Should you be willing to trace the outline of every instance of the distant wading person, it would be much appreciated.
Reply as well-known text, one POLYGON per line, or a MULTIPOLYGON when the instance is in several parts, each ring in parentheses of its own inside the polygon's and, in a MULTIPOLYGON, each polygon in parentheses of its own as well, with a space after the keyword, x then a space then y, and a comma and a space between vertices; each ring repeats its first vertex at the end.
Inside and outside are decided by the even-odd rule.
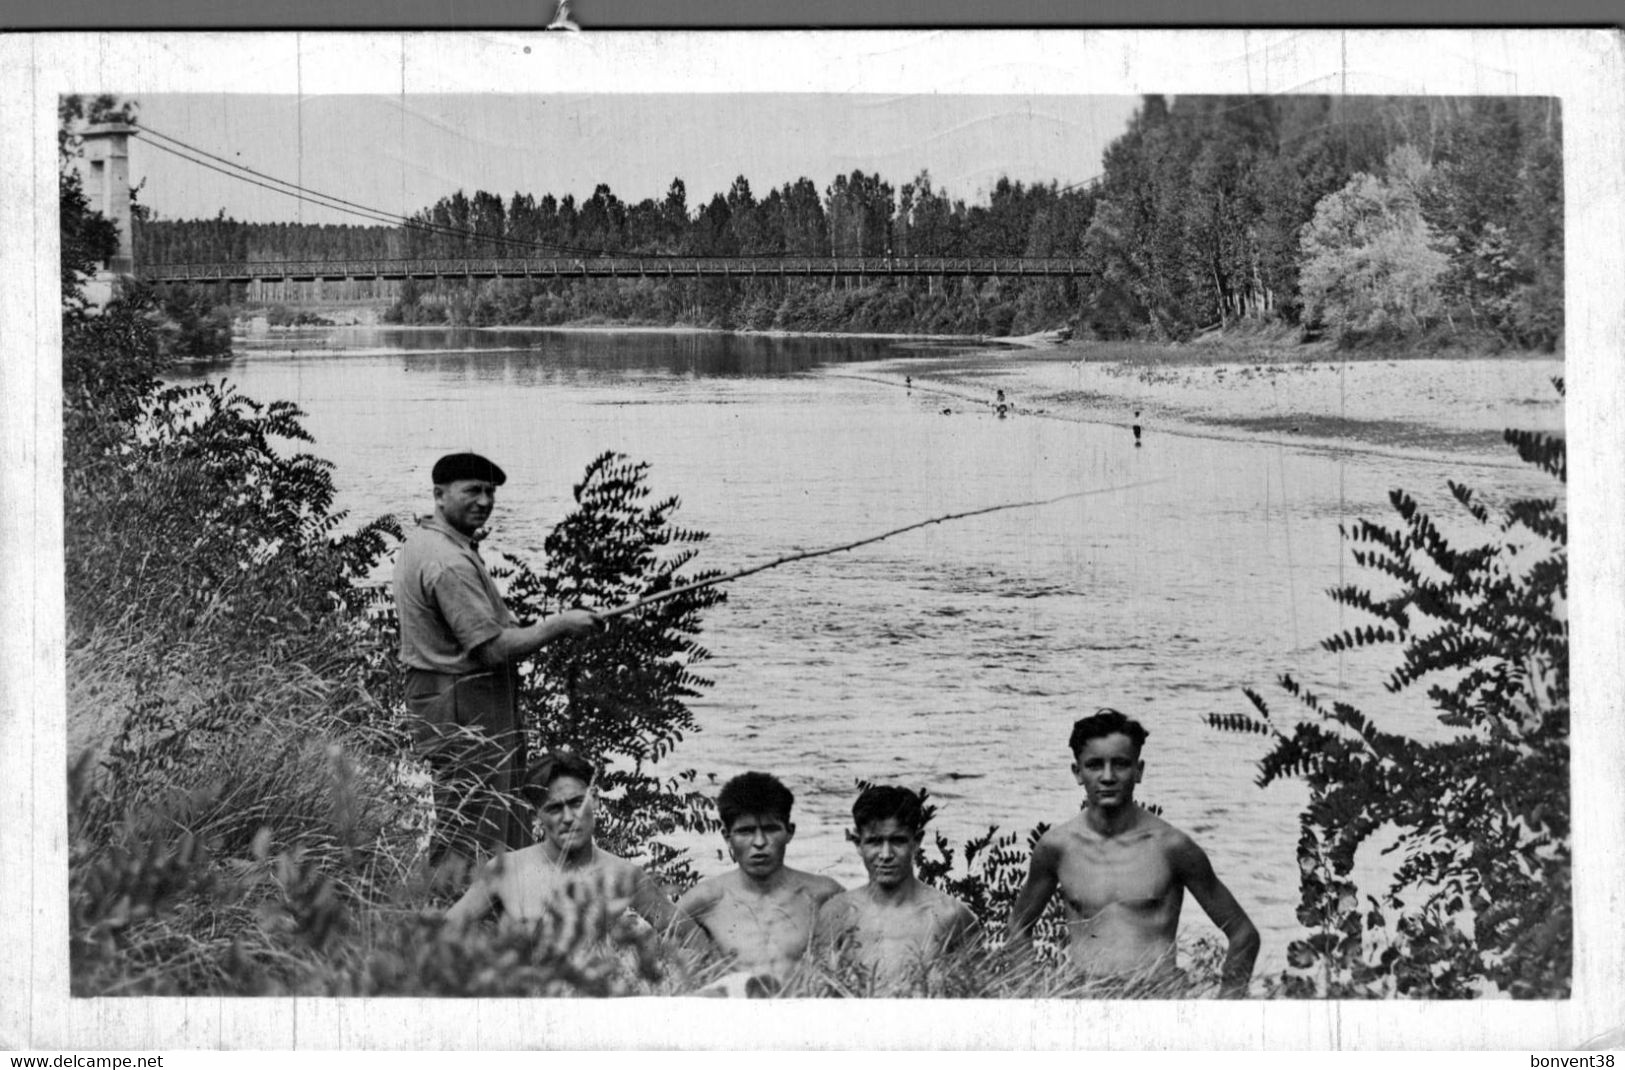
POLYGON ((430 861, 438 864, 450 850, 468 859, 526 845, 528 838, 523 820, 510 812, 497 795, 517 788, 524 771, 524 746, 517 713, 517 663, 559 637, 591 633, 602 625, 594 613, 576 608, 522 627, 500 596, 473 539, 493 511, 495 489, 506 481, 505 472, 492 462, 472 452, 442 456, 432 468, 434 514, 419 521, 400 547, 392 579, 400 629, 400 658, 406 670, 405 691, 415 736, 433 776, 437 829, 430 861))
POLYGON ((731 963, 760 990, 773 992, 798 964, 808 949, 819 908, 843 889, 835 880, 795 870, 784 864, 785 851, 796 830, 790 819, 794 796, 781 782, 766 773, 748 772, 730 779, 719 792, 718 807, 729 852, 738 868, 700 882, 677 902, 677 931, 689 945, 710 949, 731 963))
POLYGON ((914 863, 923 837, 925 817, 919 794, 897 786, 874 786, 863 790, 853 806, 854 840, 869 877, 867 885, 833 896, 819 911, 813 944, 818 953, 840 963, 852 963, 869 972, 876 995, 904 994, 921 983, 931 963, 942 954, 964 945, 975 934, 977 922, 970 910, 958 900, 917 880, 914 863))
POLYGON ((1089 978, 1127 982, 1130 994, 1167 995, 1183 986, 1184 976, 1175 963, 1175 939, 1186 889, 1229 940, 1220 995, 1245 997, 1260 942, 1256 928, 1214 871, 1205 853, 1185 834, 1135 803, 1133 795, 1145 767, 1139 755, 1149 732, 1116 710, 1104 709, 1075 723, 1068 743, 1074 755, 1072 769, 1088 800, 1084 812, 1047 832, 1034 847, 1029 874, 1012 907, 1008 936, 1013 947, 1029 944, 1032 927, 1057 889, 1061 892, 1068 918, 1068 957, 1089 978))

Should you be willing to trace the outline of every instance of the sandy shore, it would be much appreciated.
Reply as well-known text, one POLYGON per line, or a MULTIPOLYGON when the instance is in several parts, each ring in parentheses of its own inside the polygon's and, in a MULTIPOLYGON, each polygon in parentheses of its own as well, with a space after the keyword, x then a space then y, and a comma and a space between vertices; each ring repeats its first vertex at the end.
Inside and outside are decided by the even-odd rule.
POLYGON ((942 395, 950 407, 991 410, 1002 389, 1010 414, 1142 427, 1146 434, 1167 432, 1419 457, 1449 454, 1516 466, 1501 436, 1506 428, 1562 433, 1564 426, 1563 402, 1551 381, 1565 374, 1561 355, 1387 359, 1355 358, 1326 349, 1263 346, 1251 353, 1234 346, 1219 347, 1065 343, 1040 335, 939 358, 885 361, 868 366, 875 378, 942 395))

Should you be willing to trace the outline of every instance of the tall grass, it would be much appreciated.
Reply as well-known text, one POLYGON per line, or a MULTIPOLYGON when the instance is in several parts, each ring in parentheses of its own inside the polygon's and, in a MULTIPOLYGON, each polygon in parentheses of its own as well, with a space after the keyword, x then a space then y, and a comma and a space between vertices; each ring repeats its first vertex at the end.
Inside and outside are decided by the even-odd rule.
POLYGON ((1153 965, 1127 975, 1105 978, 1082 975, 1059 955, 1014 953, 1001 946, 995 936, 936 956, 908 975, 883 977, 857 963, 804 961, 776 994, 781 997, 999 999, 1185 999, 1214 997, 1219 992, 1223 951, 1216 944, 1202 939, 1185 943, 1180 950, 1185 965, 1180 972, 1153 965))

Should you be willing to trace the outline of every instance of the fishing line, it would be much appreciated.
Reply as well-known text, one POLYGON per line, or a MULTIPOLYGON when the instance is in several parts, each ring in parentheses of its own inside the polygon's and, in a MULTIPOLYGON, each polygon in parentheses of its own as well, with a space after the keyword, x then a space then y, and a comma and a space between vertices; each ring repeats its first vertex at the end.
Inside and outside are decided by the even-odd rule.
MULTIPOLYGON (((1166 481, 1169 476, 1156 479, 1068 493, 1044 499, 999 504, 925 519, 879 534, 840 545, 782 556, 766 563, 659 592, 627 604, 597 613, 599 619, 605 621, 634 612, 680 595, 730 582, 792 563, 852 550, 932 525, 1010 510, 1041 507, 1065 501, 1142 488, 1166 481)), ((594 760, 592 776, 587 786, 583 807, 593 805, 596 814, 595 790, 602 764, 594 760)), ((563 871, 564 853, 561 849, 559 857, 548 859, 555 871, 563 871)))
POLYGON ((852 550, 931 525, 1009 510, 1040 507, 1064 501, 1146 487, 1165 481, 1169 476, 1157 479, 1069 493, 1045 499, 1000 504, 926 519, 873 536, 836 546, 783 556, 771 561, 724 575, 691 583, 653 594, 633 602, 596 613, 602 621, 632 613, 656 603, 684 594, 729 582, 795 562, 852 550))

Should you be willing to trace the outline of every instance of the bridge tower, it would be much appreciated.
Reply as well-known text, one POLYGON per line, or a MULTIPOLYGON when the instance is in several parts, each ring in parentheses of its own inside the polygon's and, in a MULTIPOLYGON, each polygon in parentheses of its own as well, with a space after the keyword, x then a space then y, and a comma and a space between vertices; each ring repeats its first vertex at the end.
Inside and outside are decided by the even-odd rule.
POLYGON ((82 131, 85 190, 91 210, 99 212, 118 227, 118 244, 116 252, 86 285, 86 297, 93 305, 104 306, 117 291, 120 277, 133 274, 134 266, 128 150, 129 137, 137 131, 134 126, 122 123, 102 123, 88 126, 82 131))

